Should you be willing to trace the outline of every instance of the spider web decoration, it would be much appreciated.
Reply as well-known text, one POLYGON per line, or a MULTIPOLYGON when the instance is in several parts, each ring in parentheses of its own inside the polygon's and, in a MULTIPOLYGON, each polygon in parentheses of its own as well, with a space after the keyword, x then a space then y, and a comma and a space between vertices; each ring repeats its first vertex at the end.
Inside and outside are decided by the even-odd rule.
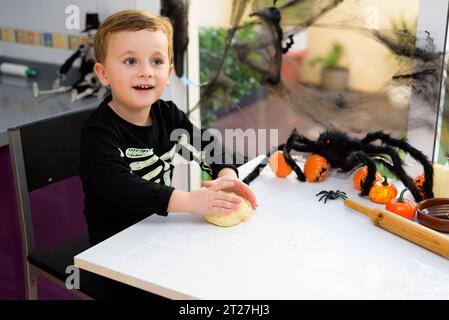
POLYGON ((402 137, 408 129, 424 125, 433 126, 435 122, 437 105, 443 64, 443 52, 436 52, 431 33, 416 35, 407 30, 373 30, 365 28, 365 22, 360 16, 351 12, 340 12, 332 23, 322 24, 319 19, 325 15, 334 12, 341 4, 350 2, 361 9, 360 0, 295 0, 291 1, 233 0, 230 25, 227 31, 226 45, 213 77, 205 83, 200 100, 191 112, 201 105, 206 106, 209 99, 221 99, 224 107, 229 105, 229 94, 233 91, 233 80, 223 67, 226 56, 233 50, 236 52, 241 64, 247 66, 260 75, 261 85, 271 95, 289 105, 298 115, 306 116, 319 127, 323 129, 339 129, 351 134, 362 134, 375 130, 385 130, 402 137), (297 82, 292 83, 280 78, 282 55, 293 35, 310 27, 314 27, 350 31, 373 40, 385 47, 399 63, 398 69, 394 71, 381 90, 371 93, 343 92, 324 92, 313 87, 303 85, 297 82), (406 115, 408 111, 412 89, 422 112, 410 119, 406 115), (238 34, 251 26, 256 30, 257 37, 249 41, 242 41, 238 34), (395 93, 395 99, 400 101, 401 108, 394 107, 384 101, 385 94, 395 93), (279 12, 279 24, 273 18, 274 12, 279 12))
POLYGON ((444 66, 444 53, 436 51, 433 39, 428 31, 418 37, 412 34, 407 30, 371 30, 358 26, 364 23, 356 16, 351 16, 350 22, 343 20, 336 24, 317 24, 313 27, 349 30, 379 43, 387 48, 398 62, 399 67, 378 93, 346 93, 342 92, 328 93, 296 83, 283 83, 283 87, 273 88, 268 88, 271 93, 286 101, 299 114, 308 116, 323 129, 339 129, 354 134, 362 134, 376 130, 383 130, 394 132, 396 136, 401 136, 409 129, 426 126, 432 129, 435 124, 442 71, 444 66), (396 107, 381 101, 382 97, 396 91, 403 97, 402 107, 396 107), (404 115, 408 113, 410 98, 412 91, 414 92, 414 103, 420 108, 410 118, 404 115), (323 117, 324 114, 332 114, 332 117, 323 117))
MULTIPOLYGON (((293 38, 294 34, 310 25, 330 10, 334 8, 345 0, 326 0, 322 1, 308 0, 279 1, 279 7, 275 7, 278 1, 273 1, 273 6, 264 6, 272 1, 245 1, 244 6, 237 4, 241 1, 235 0, 233 10, 239 12, 232 14, 242 18, 242 10, 247 10, 250 3, 252 12, 249 14, 250 22, 244 23, 240 25, 233 24, 232 28, 238 32, 232 34, 236 38, 230 44, 236 52, 240 62, 259 74, 261 79, 261 84, 276 85, 280 84, 281 78, 282 55, 288 52, 293 44, 293 38), (295 15, 295 24, 292 31, 287 32, 283 32, 283 18, 284 14, 288 17, 290 12, 300 11, 307 7, 307 13, 299 16, 295 15), (255 27, 257 36, 256 36, 257 41, 243 42, 238 39, 238 33, 250 27, 255 27)), ((292 23, 292 19, 290 18, 286 21, 292 23)))
POLYGON ((240 105, 231 102, 230 96, 234 89, 233 80, 229 75, 224 72, 225 61, 230 52, 234 52, 239 59, 241 64, 247 67, 257 74, 255 78, 260 79, 261 86, 267 84, 273 86, 279 85, 282 62, 282 55, 286 53, 293 44, 293 33, 291 32, 287 35, 283 32, 281 27, 282 17, 280 10, 301 10, 308 6, 307 15, 296 21, 296 27, 300 26, 304 28, 336 6, 344 0, 323 0, 318 2, 307 0, 284 2, 279 9, 275 7, 277 1, 273 1, 273 6, 265 7, 252 0, 234 0, 231 13, 230 26, 227 31, 225 47, 220 60, 214 67, 215 73, 207 82, 202 84, 202 93, 199 101, 188 113, 194 112, 200 105, 207 109, 209 100, 219 100, 228 112, 231 106, 241 111, 240 105), (242 41, 240 35, 246 32, 250 28, 256 28, 256 37, 250 41, 242 41), (243 22, 245 12, 249 12, 250 20, 243 22))

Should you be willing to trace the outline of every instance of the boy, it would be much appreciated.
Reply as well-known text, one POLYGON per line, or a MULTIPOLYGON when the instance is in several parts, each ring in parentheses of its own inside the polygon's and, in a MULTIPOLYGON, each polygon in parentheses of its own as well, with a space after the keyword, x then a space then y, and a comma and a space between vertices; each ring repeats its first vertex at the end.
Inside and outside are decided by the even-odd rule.
POLYGON ((172 27, 168 19, 151 15, 143 11, 125 10, 112 15, 105 20, 96 33, 94 47, 97 62, 93 68, 103 86, 109 86, 112 94, 103 101, 86 122, 82 130, 80 175, 85 193, 85 214, 91 243, 95 244, 130 226, 153 213, 166 216, 168 212, 188 212, 199 214, 229 213, 238 206, 239 198, 221 191, 231 191, 249 200, 254 210, 257 206, 255 196, 249 187, 238 179, 238 172, 235 165, 207 163, 199 150, 192 150, 192 138, 199 129, 193 126, 187 117, 173 102, 160 100, 173 69, 172 27), (173 167, 171 160, 178 145, 189 150, 200 162, 201 167, 212 175, 213 180, 204 183, 201 189, 187 192, 170 187, 173 167), (176 141, 170 141, 170 134, 177 129, 185 129, 189 134, 176 141))

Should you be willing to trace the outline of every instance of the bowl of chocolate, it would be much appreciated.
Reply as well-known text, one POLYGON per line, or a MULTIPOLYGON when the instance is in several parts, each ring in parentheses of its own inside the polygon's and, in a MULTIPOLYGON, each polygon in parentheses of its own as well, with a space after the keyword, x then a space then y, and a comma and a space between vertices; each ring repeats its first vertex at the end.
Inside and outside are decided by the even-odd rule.
POLYGON ((421 224, 438 231, 442 232, 449 233, 449 198, 431 198, 420 201, 417 205, 417 218, 421 224))

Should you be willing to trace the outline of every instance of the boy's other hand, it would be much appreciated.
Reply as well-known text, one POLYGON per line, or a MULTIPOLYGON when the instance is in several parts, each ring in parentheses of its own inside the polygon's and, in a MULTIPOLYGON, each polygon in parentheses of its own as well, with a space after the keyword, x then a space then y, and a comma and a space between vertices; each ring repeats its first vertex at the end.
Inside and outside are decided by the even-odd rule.
POLYGON ((209 188, 223 186, 223 183, 231 182, 234 184, 222 189, 220 189, 229 192, 233 192, 238 195, 248 200, 251 205, 254 211, 258 206, 257 200, 255 195, 249 186, 238 179, 238 178, 230 176, 223 176, 214 180, 208 181, 204 181, 203 184, 204 187, 209 188))
POLYGON ((222 191, 224 189, 232 188, 234 186, 234 182, 230 181, 223 181, 207 188, 205 187, 189 192, 188 199, 190 210, 190 212, 202 215, 230 213, 239 207, 241 199, 237 197, 222 191))

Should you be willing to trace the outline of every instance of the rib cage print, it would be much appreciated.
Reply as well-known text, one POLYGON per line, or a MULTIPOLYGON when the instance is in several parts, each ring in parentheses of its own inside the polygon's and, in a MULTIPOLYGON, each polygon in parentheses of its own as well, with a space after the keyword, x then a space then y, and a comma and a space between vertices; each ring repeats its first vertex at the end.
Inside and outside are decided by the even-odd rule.
POLYGON ((198 162, 202 170, 212 175, 212 169, 205 161, 205 155, 203 151, 198 151, 195 147, 188 143, 187 135, 182 134, 170 150, 161 155, 156 155, 153 148, 127 148, 124 153, 119 147, 120 156, 130 165, 130 171, 148 181, 156 183, 161 183, 170 187, 174 167, 172 159, 181 146, 187 150, 196 162, 198 162))

